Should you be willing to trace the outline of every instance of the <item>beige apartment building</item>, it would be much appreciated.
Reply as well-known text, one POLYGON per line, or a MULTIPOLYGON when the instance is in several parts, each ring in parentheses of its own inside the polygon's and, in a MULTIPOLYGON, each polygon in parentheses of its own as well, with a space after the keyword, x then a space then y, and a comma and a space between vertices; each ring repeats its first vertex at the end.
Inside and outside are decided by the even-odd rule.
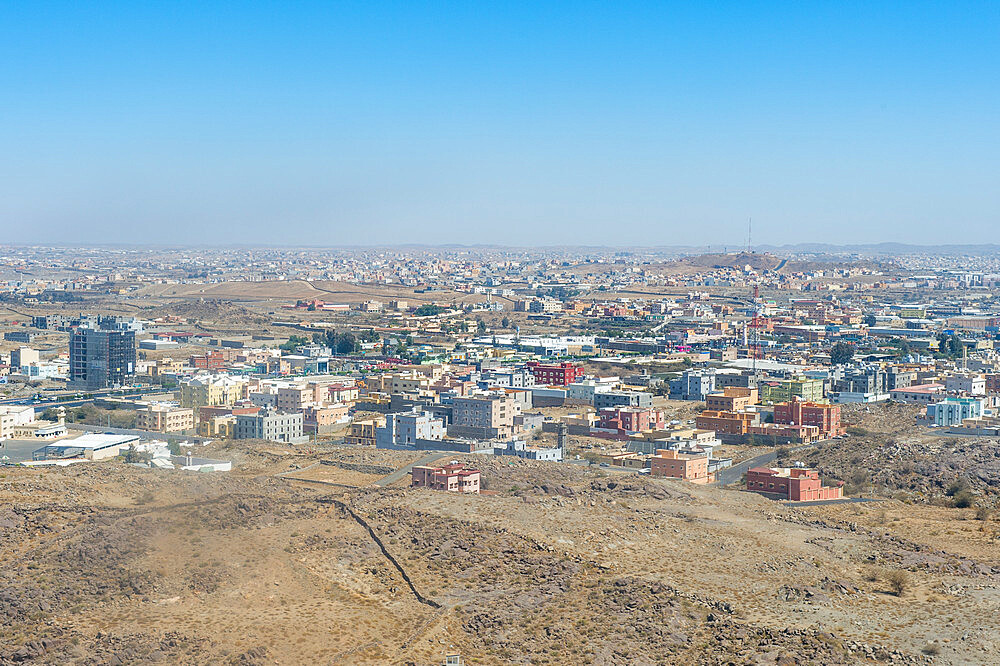
POLYGON ((137 429, 158 432, 178 432, 194 428, 194 409, 186 408, 165 404, 152 404, 137 411, 137 420, 136 425, 137 429))
POLYGON ((472 437, 480 439, 510 439, 514 434, 514 417, 521 415, 521 404, 512 394, 505 393, 454 398, 452 424, 449 428, 449 434, 458 437, 472 437))

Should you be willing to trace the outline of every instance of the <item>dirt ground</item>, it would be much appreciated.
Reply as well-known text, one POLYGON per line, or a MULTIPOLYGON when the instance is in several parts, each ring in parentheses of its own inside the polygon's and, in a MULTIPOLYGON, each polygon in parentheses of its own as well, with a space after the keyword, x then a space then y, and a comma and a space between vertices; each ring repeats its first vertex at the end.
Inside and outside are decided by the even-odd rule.
POLYGON ((229 474, 168 473, 109 462, 43 469, 0 469, 0 664, 303 664, 435 664, 458 652, 468 664, 546 663, 557 664, 799 664, 914 663, 983 664, 1000 660, 1000 623, 994 621, 1000 565, 992 521, 975 521, 967 511, 931 506, 917 514, 903 502, 792 508, 746 493, 516 459, 465 457, 483 471, 485 493, 469 497, 404 487, 374 488, 370 481, 415 459, 413 454, 323 446, 295 450, 230 447, 238 466, 229 474), (895 571, 906 572, 898 597, 889 584, 895 571))

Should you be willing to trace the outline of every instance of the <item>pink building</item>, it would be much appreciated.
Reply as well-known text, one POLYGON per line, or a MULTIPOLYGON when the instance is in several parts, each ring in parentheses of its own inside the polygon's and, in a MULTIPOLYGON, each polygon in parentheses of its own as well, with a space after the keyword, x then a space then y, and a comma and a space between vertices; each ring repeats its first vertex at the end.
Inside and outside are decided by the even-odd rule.
POLYGON ((623 432, 647 432, 651 430, 663 429, 665 425, 663 414, 660 410, 635 407, 611 407, 600 409, 598 416, 598 428, 623 432))
POLYGON ((811 501, 843 498, 841 486, 831 487, 823 486, 817 470, 800 468, 776 468, 756 467, 747 471, 746 476, 747 490, 778 499, 793 501, 811 501))
POLYGON ((464 465, 456 463, 441 467, 419 466, 414 466, 411 471, 411 487, 418 488, 423 487, 454 492, 479 494, 480 490, 480 470, 466 469, 464 465))

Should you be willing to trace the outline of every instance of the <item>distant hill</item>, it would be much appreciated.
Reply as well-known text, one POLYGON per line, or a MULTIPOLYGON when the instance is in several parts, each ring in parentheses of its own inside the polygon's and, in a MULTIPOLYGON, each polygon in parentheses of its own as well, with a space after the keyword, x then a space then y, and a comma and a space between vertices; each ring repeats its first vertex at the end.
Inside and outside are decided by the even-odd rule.
POLYGON ((732 268, 740 270, 748 265, 756 271, 773 271, 786 262, 781 258, 768 253, 755 253, 741 252, 736 254, 728 254, 714 253, 680 258, 677 263, 702 268, 732 268))

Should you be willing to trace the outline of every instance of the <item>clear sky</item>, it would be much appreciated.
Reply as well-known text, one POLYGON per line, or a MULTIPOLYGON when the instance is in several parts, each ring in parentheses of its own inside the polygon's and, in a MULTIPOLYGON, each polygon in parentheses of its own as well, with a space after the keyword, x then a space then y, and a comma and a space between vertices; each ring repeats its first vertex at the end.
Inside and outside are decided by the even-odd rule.
POLYGON ((453 243, 658 245, 683 244, 741 245, 752 216, 755 242, 1000 242, 1000 2, 454 2, 49 2, 0 1, 0 241, 311 244, 453 243))

